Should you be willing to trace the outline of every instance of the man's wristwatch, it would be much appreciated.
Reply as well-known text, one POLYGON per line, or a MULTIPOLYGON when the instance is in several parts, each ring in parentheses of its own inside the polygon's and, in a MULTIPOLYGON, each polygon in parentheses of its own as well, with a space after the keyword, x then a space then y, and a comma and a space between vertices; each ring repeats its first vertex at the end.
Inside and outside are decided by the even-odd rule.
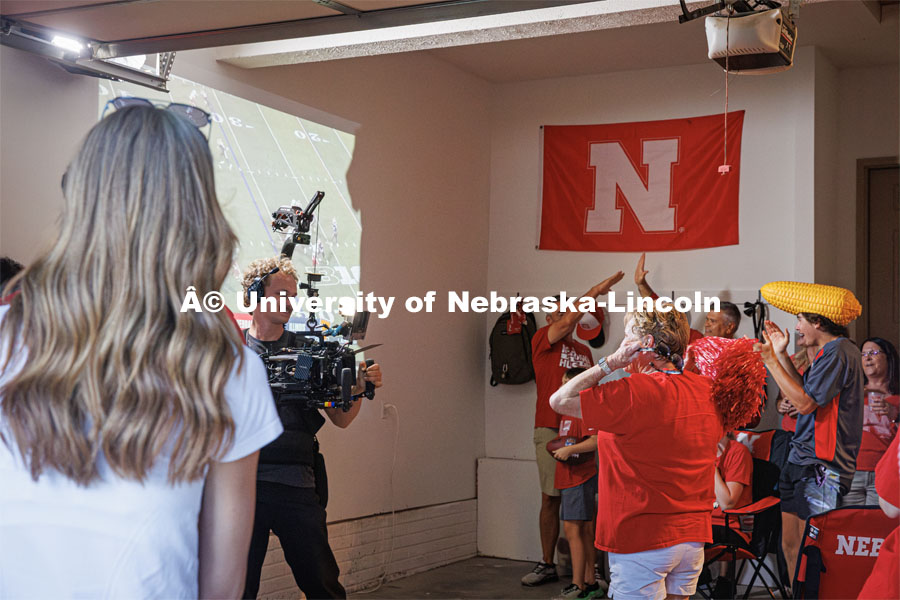
POLYGON ((608 376, 612 373, 612 369, 609 366, 607 362, 607 357, 604 357, 599 360, 597 364, 600 368, 604 374, 604 376, 608 376))

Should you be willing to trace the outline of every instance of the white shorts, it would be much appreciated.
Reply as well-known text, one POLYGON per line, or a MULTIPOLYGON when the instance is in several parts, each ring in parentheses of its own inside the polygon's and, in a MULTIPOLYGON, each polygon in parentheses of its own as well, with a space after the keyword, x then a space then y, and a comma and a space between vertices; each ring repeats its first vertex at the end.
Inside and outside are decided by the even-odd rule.
POLYGON ((668 595, 691 596, 696 592, 697 581, 703 565, 704 557, 704 544, 700 542, 688 542, 665 548, 625 554, 608 553, 611 580, 608 594, 617 600, 636 599, 647 599, 662 600, 668 595))

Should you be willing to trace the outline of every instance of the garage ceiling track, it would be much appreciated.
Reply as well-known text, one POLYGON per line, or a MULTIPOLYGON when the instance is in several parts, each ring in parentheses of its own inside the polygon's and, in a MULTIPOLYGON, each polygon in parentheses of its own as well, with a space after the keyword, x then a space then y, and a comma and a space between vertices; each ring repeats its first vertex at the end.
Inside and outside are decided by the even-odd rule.
POLYGON ((233 0, 221 2, 196 0, 4 0, 0 7, 0 14, 4 19, 24 26, 96 42, 92 44, 94 58, 102 59, 141 54, 187 50, 351 32, 516 12, 584 3, 590 0, 342 0, 273 0, 262 3, 255 0, 233 0))

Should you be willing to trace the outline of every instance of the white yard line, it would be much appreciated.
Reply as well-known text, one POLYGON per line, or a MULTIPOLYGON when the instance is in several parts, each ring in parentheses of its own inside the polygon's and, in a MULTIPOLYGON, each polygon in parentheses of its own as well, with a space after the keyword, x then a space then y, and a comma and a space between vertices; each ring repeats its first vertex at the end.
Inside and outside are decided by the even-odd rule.
POLYGON ((352 154, 346 146, 343 141, 341 135, 336 131, 338 130, 333 129, 337 138, 339 142, 346 152, 347 152, 348 156, 352 158, 352 154))
POLYGON ((294 180, 300 190, 303 201, 307 201, 308 197, 301 184, 298 177, 295 175, 289 160, 278 141, 259 104, 256 104, 260 114, 275 144, 283 158, 287 166, 292 179, 294 180))
POLYGON ((348 200, 341 191, 329 169, 309 135, 304 126, 302 120, 298 117, 296 117, 299 124, 302 129, 307 140, 310 144, 323 167, 328 175, 338 194, 342 199, 344 203, 347 207, 350 214, 357 226, 361 230, 361 224, 348 200))
POLYGON ((218 98, 217 91, 213 88, 209 88, 211 89, 222 112, 221 114, 224 122, 228 122, 228 127, 235 144, 247 168, 247 172, 252 180, 254 185, 259 193, 259 197, 266 209, 267 213, 271 214, 272 211, 265 200, 262 190, 256 179, 253 171, 240 144, 230 120, 225 116, 223 106, 221 102, 218 98))

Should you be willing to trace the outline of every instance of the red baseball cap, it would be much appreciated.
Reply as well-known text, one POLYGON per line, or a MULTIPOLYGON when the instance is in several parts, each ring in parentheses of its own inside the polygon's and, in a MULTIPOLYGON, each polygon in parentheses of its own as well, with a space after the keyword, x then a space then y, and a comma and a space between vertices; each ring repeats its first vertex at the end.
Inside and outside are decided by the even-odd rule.
POLYGON ((597 307, 595 311, 586 313, 579 322, 576 328, 576 333, 578 337, 586 341, 590 341, 598 337, 603 332, 603 324, 605 317, 605 312, 602 307, 597 307))

